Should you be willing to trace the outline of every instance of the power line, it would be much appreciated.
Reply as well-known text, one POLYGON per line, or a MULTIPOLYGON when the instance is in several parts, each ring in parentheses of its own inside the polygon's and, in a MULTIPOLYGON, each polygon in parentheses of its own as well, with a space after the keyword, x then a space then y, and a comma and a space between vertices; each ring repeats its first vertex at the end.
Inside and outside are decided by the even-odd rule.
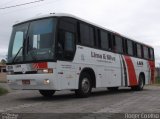
POLYGON ((21 0, 10 0, 10 1, 0 4, 0 7, 2 7, 14 2, 15 3, 16 3, 21 0))
POLYGON ((55 3, 61 1, 61 0, 45 0, 44 2, 46 2, 47 1, 47 3, 41 4, 41 5, 38 5, 38 6, 34 4, 33 6, 28 6, 27 9, 24 9, 24 8, 18 8, 16 10, 9 11, 9 12, 7 11, 7 12, 3 12, 0 10, 1 17, 3 15, 5 16, 5 15, 7 15, 12 13, 12 14, 17 14, 18 13, 26 11, 27 9, 32 9, 32 10, 37 8, 42 8, 43 9, 45 7, 46 8, 46 6, 52 5, 52 3, 55 3), (49 1, 49 2, 48 2, 49 1), (2 13, 1 12, 2 12, 2 13))
POLYGON ((17 7, 26 5, 35 3, 45 1, 43 0, 39 0, 37 1, 29 2, 27 3, 19 4, 11 6, 5 7, 0 8, 2 10, 3 9, 7 9, 17 7))

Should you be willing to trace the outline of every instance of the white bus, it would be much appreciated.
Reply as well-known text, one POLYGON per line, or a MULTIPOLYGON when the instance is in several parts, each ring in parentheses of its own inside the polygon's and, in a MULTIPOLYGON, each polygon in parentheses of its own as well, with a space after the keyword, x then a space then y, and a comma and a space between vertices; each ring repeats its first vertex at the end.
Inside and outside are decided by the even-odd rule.
POLYGON ((130 87, 135 90, 142 90, 145 84, 149 84, 154 81, 154 71, 155 67, 154 54, 154 49, 151 47, 142 43, 132 40, 121 35, 94 24, 86 21, 74 16, 67 14, 50 14, 50 15, 32 19, 21 22, 14 25, 9 46, 8 55, 8 61, 7 66, 8 76, 7 74, 8 83, 12 89, 19 90, 38 90, 42 95, 46 97, 50 97, 57 91, 63 90, 65 89, 75 91, 76 95, 80 97, 86 97, 90 95, 92 88, 106 87, 110 90, 116 90, 120 87, 130 87))

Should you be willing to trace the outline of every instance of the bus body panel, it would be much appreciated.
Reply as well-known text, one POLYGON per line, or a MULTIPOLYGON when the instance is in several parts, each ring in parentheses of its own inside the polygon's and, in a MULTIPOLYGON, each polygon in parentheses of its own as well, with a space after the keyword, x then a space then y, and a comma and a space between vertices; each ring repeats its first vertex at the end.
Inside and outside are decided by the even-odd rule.
POLYGON ((128 86, 133 86, 138 84, 139 78, 140 73, 144 73, 145 77, 145 83, 148 84, 149 84, 149 83, 151 79, 150 72, 151 74, 151 72, 148 66, 149 66, 148 61, 146 60, 141 59, 132 57, 129 57, 127 56, 126 60, 124 61, 127 62, 127 58, 129 58, 131 61, 133 65, 134 66, 128 66, 132 64, 128 63, 128 64, 126 62, 128 80, 129 82, 128 81, 128 86))
POLYGON ((13 69, 15 73, 18 72, 22 72, 22 74, 10 75, 7 76, 7 78, 10 82, 9 84, 12 89, 21 89, 25 90, 29 89, 34 89, 38 90, 43 89, 53 90, 74 89, 78 89, 79 81, 79 77, 82 70, 86 68, 90 68, 94 71, 96 78, 96 87, 112 87, 129 86, 133 86, 138 84, 138 81, 140 73, 144 73, 145 77, 145 83, 148 84, 151 82, 151 72, 150 65, 148 61, 137 58, 122 55, 106 51, 104 51, 77 45, 76 54, 73 61, 72 62, 64 61, 58 61, 55 63, 51 62, 45 63, 20 64, 14 65, 13 64, 13 69), (39 68, 52 68, 53 70, 53 74, 25 74, 25 72, 29 71, 33 71, 39 68), (22 84, 22 80, 30 80, 31 85, 24 85, 22 84), (49 79, 50 80, 50 84, 46 85, 42 83, 45 79, 49 79), (127 78, 124 76, 127 75, 127 78))
POLYGON ((57 76, 56 81, 57 79, 60 83, 60 89, 78 89, 78 78, 79 78, 78 76, 80 75, 77 76, 78 73, 77 72, 76 64, 75 64, 71 62, 61 61, 57 61, 57 76))
MULTIPOLYGON (((145 56, 141 56, 141 58, 138 58, 138 54, 136 57, 134 52, 132 52, 132 55, 127 55, 128 50, 126 50, 129 45, 127 44, 126 40, 132 41, 132 51, 138 49, 134 47, 138 45, 137 44, 148 47, 148 55, 151 49, 154 50, 151 47, 129 39, 121 36, 121 35, 114 32, 109 31, 95 25, 73 17, 74 19, 74 23, 68 19, 66 23, 61 17, 62 21, 60 29, 58 26, 54 29, 54 33, 51 34, 49 33, 50 30, 47 26, 46 30, 50 35, 44 35, 42 31, 44 30, 39 30, 39 36, 35 36, 38 34, 33 34, 33 38, 37 38, 34 46, 41 47, 37 45, 40 37, 41 38, 46 40, 45 42, 41 42, 42 48, 41 52, 39 54, 45 55, 37 61, 35 57, 31 55, 32 60, 38 63, 26 63, 25 65, 22 59, 22 64, 13 64, 16 63, 16 57, 12 57, 13 61, 7 66, 7 70, 12 72, 14 74, 8 74, 7 77, 9 85, 12 89, 35 90, 61 90, 66 89, 75 90, 79 88, 79 82, 80 76, 83 70, 87 68, 92 69, 95 74, 96 83, 95 87, 119 87, 123 86, 127 87, 130 86, 130 87, 138 85, 139 77, 141 74, 145 76, 145 84, 149 84, 154 81, 154 72, 155 66, 154 57, 142 58, 145 56), (93 31, 93 35, 94 45, 90 46, 84 45, 81 41, 81 35, 80 31, 84 30, 79 28, 84 26, 80 23, 85 22, 85 25, 90 28, 90 32, 93 31), (68 47, 74 45, 74 52, 71 58, 67 59, 63 59, 58 58, 58 50, 64 51, 64 46, 58 47, 58 39, 62 41, 66 38, 71 39, 67 41, 65 45, 67 45, 68 50, 72 50, 73 47, 68 47), (49 49, 51 44, 48 40, 48 43, 46 39, 50 38, 55 32, 54 46, 55 50, 48 50, 50 54, 55 54, 54 58, 49 58, 49 60, 44 60, 46 55, 45 53, 48 47, 49 49), (108 49, 104 50, 99 42, 101 42, 101 31, 107 32, 108 44, 108 49), (123 41, 121 47, 124 46, 122 49, 126 51, 115 51, 116 42, 114 41, 117 36, 123 41), (43 73, 40 71, 50 69, 54 72, 50 73, 43 73), (23 80, 25 83, 25 80, 29 80, 31 84, 23 84, 23 80), (48 84, 44 84, 46 80, 50 80, 48 84), (76 40, 72 43, 74 44, 69 44, 71 40, 76 40), (66 36, 61 38, 59 32, 61 33, 61 36, 66 36), (39 61, 43 60, 43 62, 39 61), (63 48, 61 49, 57 48, 63 48), (53 61, 54 62, 48 62, 53 61)), ((24 54, 28 52, 30 44, 27 43, 30 41, 25 41, 23 44, 27 46, 20 47, 20 52, 22 48, 24 50, 24 54)), ((39 19, 34 19, 35 23, 39 19)), ((29 23, 32 23, 32 19, 29 23)), ((154 53, 152 50, 152 56, 154 53)), ((18 26, 22 24, 17 24, 18 26)), ((29 35, 27 33, 26 37, 29 35)), ((56 17, 60 17, 59 15, 56 17)), ((83 36, 87 36, 86 34, 83 36)), ((70 18, 70 17, 64 16, 70 18)))
POLYGON ((74 62, 80 64, 81 67, 82 65, 82 69, 86 67, 89 67, 93 69, 94 72, 95 70, 96 80, 96 87, 100 87, 121 86, 121 80, 118 78, 121 77, 121 70, 120 72, 121 67, 119 55, 113 53, 100 50, 86 47, 78 45, 77 48, 75 57, 73 61, 74 64, 74 62))

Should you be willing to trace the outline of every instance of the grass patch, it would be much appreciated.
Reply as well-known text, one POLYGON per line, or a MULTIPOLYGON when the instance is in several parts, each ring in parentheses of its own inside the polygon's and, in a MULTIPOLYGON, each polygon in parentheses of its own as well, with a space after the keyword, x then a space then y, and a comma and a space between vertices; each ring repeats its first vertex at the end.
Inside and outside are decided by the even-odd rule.
POLYGON ((7 81, 4 81, 0 80, 0 83, 7 83, 7 81))
POLYGON ((160 77, 156 77, 155 82, 153 85, 158 86, 160 86, 160 77))
POLYGON ((0 88, 0 96, 8 93, 8 90, 1 87, 0 88))
POLYGON ((160 80, 160 77, 157 77, 156 80, 160 80))
POLYGON ((160 84, 160 77, 157 77, 155 81, 156 84, 160 84))

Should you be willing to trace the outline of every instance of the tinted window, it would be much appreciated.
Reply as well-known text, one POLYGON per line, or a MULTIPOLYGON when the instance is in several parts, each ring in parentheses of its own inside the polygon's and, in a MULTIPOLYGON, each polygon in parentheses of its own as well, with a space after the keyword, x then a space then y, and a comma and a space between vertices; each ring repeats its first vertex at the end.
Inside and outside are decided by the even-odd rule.
POLYGON ((59 48, 61 48, 63 53, 60 55, 62 55, 60 59, 71 60, 73 59, 75 51, 75 37, 74 33, 66 31, 62 31, 61 29, 61 35, 59 40, 60 40, 58 44, 59 46, 59 48))
POLYGON ((133 44, 133 52, 134 56, 138 57, 137 56, 137 45, 134 41, 133 44))
POLYGON ((101 44, 101 48, 104 49, 109 49, 109 42, 108 33, 104 31, 101 31, 100 34, 101 44))
POLYGON ((137 56, 141 58, 142 56, 142 54, 141 45, 137 44, 137 56))
POLYGON ((153 60, 154 60, 154 52, 152 48, 149 49, 150 59, 153 60))
POLYGON ((122 38, 118 36, 115 36, 115 51, 121 53, 123 52, 123 46, 122 48, 123 43, 122 42, 122 38))
POLYGON ((65 32, 65 46, 64 44, 65 51, 74 52, 74 40, 75 42, 74 38, 74 34, 70 32, 65 32))
POLYGON ((74 23, 70 22, 67 21, 67 22, 63 20, 60 20, 60 23, 59 28, 67 31, 74 32, 75 32, 75 27, 74 23))
POLYGON ((133 55, 133 42, 129 40, 127 40, 127 52, 129 55, 133 55))
POLYGON ((59 52, 58 57, 58 59, 63 60, 72 60, 74 56, 75 50, 75 44, 76 40, 75 36, 76 32, 75 27, 76 29, 76 22, 74 22, 74 20, 68 18, 67 20, 67 18, 62 20, 61 19, 60 24, 58 32, 58 54, 59 52))
POLYGON ((12 55, 15 56, 16 54, 22 46, 23 44, 24 36, 24 32, 20 31, 17 31, 15 35, 15 36, 14 40, 15 38, 13 45, 12 55))
POLYGON ((148 59, 149 57, 148 49, 145 45, 143 48, 144 54, 144 58, 148 59))
POLYGON ((35 49, 50 48, 52 47, 52 43, 53 41, 52 36, 53 24, 52 19, 46 19, 48 20, 44 20, 36 21, 31 23, 30 32, 30 39, 29 46, 29 50, 32 49, 30 50, 35 49))
POLYGON ((82 24, 81 22, 80 27, 80 35, 81 43, 88 46, 94 46, 94 29, 91 27, 85 24, 82 24))
POLYGON ((26 57, 25 57, 27 61, 40 60, 49 60, 53 59, 54 55, 54 43, 55 45, 54 39, 55 35, 56 21, 55 19, 42 19, 44 20, 40 20, 31 22, 29 30, 29 38, 27 42, 27 53, 26 57))
POLYGON ((13 62, 14 59, 14 62, 22 62, 23 61, 23 57, 22 54, 23 56, 22 50, 24 49, 22 49, 24 41, 25 38, 26 40, 27 29, 28 31, 28 25, 30 24, 21 24, 23 25, 14 26, 13 29, 11 38, 9 46, 8 59, 8 63, 9 63, 13 62), (16 59, 15 57, 16 55, 16 59))

